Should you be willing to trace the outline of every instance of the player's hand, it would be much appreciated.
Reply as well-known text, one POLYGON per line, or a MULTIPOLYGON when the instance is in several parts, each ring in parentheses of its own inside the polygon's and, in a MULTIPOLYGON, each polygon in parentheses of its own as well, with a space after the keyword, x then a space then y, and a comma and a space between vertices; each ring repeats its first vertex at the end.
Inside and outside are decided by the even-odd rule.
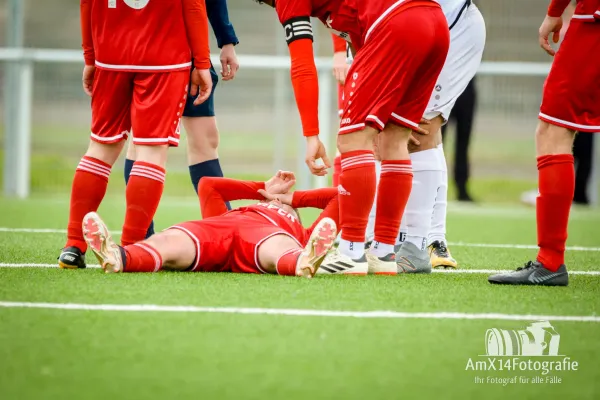
POLYGON ((212 91, 212 86, 213 86, 211 74, 209 69, 194 69, 191 76, 190 83, 190 94, 193 96, 197 96, 193 104, 197 106, 197 105, 201 104, 208 99, 212 91))
POLYGON ((333 74, 335 78, 339 84, 344 85, 347 74, 349 67, 346 61, 346 52, 344 51, 342 52, 335 52, 333 56, 333 74))
POLYGON ((235 49, 233 44, 229 44, 223 46, 220 53, 221 75, 224 81, 233 80, 239 68, 238 60, 235 49))
POLYGON ((279 194, 286 193, 293 187, 296 182, 295 176, 293 172, 279 170, 277 174, 267 181, 265 183, 265 191, 269 193, 275 194, 279 194))
POLYGON ((258 192, 261 195, 267 200, 270 201, 275 201, 279 202, 283 204, 292 205, 293 197, 293 193, 286 193, 282 194, 270 193, 262 189, 259 189, 258 192))
POLYGON ((91 97, 92 95, 93 82, 95 73, 95 66, 86 65, 83 70, 83 71, 82 79, 83 89, 86 94, 91 97))
POLYGON ((325 176, 327 173, 327 169, 331 168, 331 163, 327 155, 325 147, 317 135, 313 136, 306 137, 307 143, 305 161, 312 174, 319 176, 325 176), (323 161, 323 165, 317 165, 316 161, 320 159, 323 161))
POLYGON ((560 36, 560 32, 563 25, 562 17, 554 17, 546 16, 539 29, 539 44, 543 50, 547 52, 549 55, 554 56, 556 52, 550 45, 549 40, 550 35, 552 35, 552 40, 554 43, 558 43, 560 36))

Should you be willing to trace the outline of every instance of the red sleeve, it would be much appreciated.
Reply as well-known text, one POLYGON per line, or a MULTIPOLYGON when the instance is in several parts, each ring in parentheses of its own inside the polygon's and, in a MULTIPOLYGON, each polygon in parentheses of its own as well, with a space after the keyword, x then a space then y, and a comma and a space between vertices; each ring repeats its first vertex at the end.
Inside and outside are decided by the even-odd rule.
POLYGON ((263 200, 263 198, 258 192, 259 189, 264 189, 264 182, 260 182, 244 181, 226 178, 208 177, 203 177, 199 183, 198 192, 203 219, 224 214, 228 211, 225 202, 236 200, 263 200))
POLYGON ((341 52, 346 52, 346 40, 336 35, 332 34, 332 39, 333 43, 334 53, 341 52))
POLYGON ((337 188, 322 188, 324 189, 319 189, 294 192, 294 196, 292 200, 292 207, 297 208, 304 208, 308 207, 319 208, 323 210, 315 222, 306 230, 309 237, 313 230, 322 219, 327 217, 332 219, 339 230, 340 216, 340 208, 338 200, 338 192, 337 188))
POLYGON ((330 188, 325 188, 302 191, 296 191, 293 193, 292 208, 312 208, 325 209, 332 198, 337 197, 338 189, 329 187, 330 188))
POLYGON ((547 15, 551 17, 561 17, 563 13, 566 8, 570 3, 571 0, 552 0, 549 6, 548 10, 547 15))
POLYGON ((293 41, 289 44, 289 48, 291 60, 291 79, 297 106, 300 116, 302 124, 304 136, 314 136, 319 134, 318 101, 319 97, 318 76, 314 58, 312 40, 305 38, 293 41))
POLYGON ((194 67, 197 69, 206 69, 210 68, 210 53, 209 44, 208 19, 206 9, 205 0, 182 0, 185 24, 189 43, 194 59, 194 67))
POLYGON ((297 208, 311 207, 323 209, 323 210, 315 222, 307 230, 307 235, 310 235, 315 227, 322 218, 329 217, 334 221, 339 230, 339 211, 338 192, 337 188, 325 188, 306 191, 296 191, 293 196, 292 207, 297 208))
POLYGON ((93 41, 91 27, 91 0, 80 0, 80 19, 82 39, 82 46, 84 54, 85 65, 95 65, 95 54, 93 45, 93 41))

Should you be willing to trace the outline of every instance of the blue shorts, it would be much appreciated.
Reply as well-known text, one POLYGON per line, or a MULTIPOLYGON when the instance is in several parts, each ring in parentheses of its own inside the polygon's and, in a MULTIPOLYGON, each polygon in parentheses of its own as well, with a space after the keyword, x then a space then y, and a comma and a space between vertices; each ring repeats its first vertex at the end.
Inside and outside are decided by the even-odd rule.
MULTIPOLYGON (((211 63, 210 71, 212 79, 213 84, 212 91, 208 99, 203 103, 197 106, 193 104, 195 97, 191 96, 188 91, 188 95, 183 113, 183 117, 211 117, 215 116, 214 105, 214 95, 215 91, 218 81, 218 75, 211 63)), ((191 77, 191 71, 190 74, 191 77)))

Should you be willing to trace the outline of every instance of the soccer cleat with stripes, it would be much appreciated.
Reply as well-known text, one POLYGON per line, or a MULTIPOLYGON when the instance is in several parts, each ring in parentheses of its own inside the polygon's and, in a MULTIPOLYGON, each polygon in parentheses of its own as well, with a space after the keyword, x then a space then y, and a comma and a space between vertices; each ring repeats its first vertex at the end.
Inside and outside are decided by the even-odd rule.
POLYGON ((359 259, 355 260, 341 253, 338 248, 331 250, 316 273, 318 274, 322 274, 353 275, 359 275, 357 276, 367 275, 368 271, 368 264, 366 256, 364 255, 359 259))
POLYGON ((431 273, 432 267, 429 257, 426 251, 418 248, 417 246, 410 242, 405 241, 400 248, 396 256, 396 261, 397 271, 399 274, 404 273, 431 273))
POLYGON ((368 263, 368 273, 376 275, 397 275, 397 268, 395 254, 391 253, 383 257, 378 257, 371 253, 367 251, 366 255, 368 263))
POLYGON ((430 261, 433 268, 452 268, 454 269, 458 268, 458 263, 452 256, 444 241, 433 241, 428 247, 430 261))
POLYGON ((296 268, 296 275, 308 278, 312 278, 316 274, 327 255, 329 251, 333 246, 336 238, 337 228, 335 222, 329 218, 323 218, 314 229, 302 253, 300 254, 296 268))
POLYGON ((61 253, 58 258, 58 264, 60 268, 65 269, 78 269, 86 268, 85 259, 85 253, 76 247, 67 247, 62 249, 61 253))
POLYGON ((561 265, 556 272, 551 271, 545 268, 543 264, 537 261, 529 261, 522 267, 520 267, 513 271, 497 274, 488 277, 488 281, 493 284, 520 285, 556 286, 568 286, 568 274, 565 264, 561 265))
POLYGON ((103 270, 107 273, 113 273, 122 272, 124 265, 121 252, 121 248, 115 243, 111 236, 107 227, 98 214, 93 212, 86 214, 83 220, 83 235, 89 247, 93 252, 98 260, 103 270))

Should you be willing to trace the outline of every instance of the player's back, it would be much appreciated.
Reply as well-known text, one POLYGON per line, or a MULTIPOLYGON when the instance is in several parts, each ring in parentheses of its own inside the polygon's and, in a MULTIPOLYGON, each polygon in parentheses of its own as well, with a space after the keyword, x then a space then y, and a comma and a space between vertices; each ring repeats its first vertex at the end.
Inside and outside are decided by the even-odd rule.
POLYGON ((129 71, 170 71, 189 68, 191 55, 184 22, 182 0, 92 0, 92 13, 91 23, 96 61, 96 66, 102 68, 129 71))

